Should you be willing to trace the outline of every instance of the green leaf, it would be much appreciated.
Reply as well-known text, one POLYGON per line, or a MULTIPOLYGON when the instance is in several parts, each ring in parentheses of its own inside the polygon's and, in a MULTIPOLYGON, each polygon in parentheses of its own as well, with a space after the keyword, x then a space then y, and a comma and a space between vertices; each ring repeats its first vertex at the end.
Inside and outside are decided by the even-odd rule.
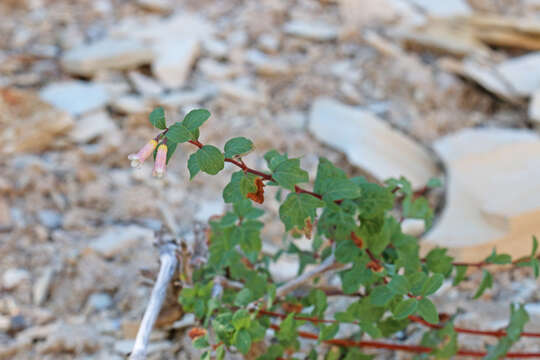
POLYGON ((432 351, 429 355, 420 357, 424 359, 432 358, 437 359, 452 359, 456 354, 458 350, 457 335, 454 329, 451 320, 441 329, 439 330, 428 331, 424 333, 421 343, 422 346, 430 347, 434 349, 432 351))
POLYGON ((264 224, 261 222, 254 220, 249 220, 243 222, 240 226, 236 227, 232 235, 237 239, 238 243, 243 251, 249 255, 254 253, 255 260, 257 255, 260 251, 262 247, 260 236, 260 232, 264 224))
POLYGON ((322 324, 320 326, 321 330, 319 336, 319 340, 322 341, 333 339, 339 330, 339 322, 338 324, 337 322, 330 325, 326 326, 322 324))
POLYGON ((246 199, 248 193, 256 192, 257 188, 255 184, 255 180, 256 176, 252 174, 246 173, 242 171, 238 171, 232 174, 231 181, 226 186, 223 191, 223 198, 226 203, 234 203, 242 201, 246 199))
POLYGON ((149 115, 149 120, 152 125, 157 128, 162 130, 166 129, 166 122, 164 110, 162 107, 156 107, 149 115))
POLYGON ((426 227, 428 230, 431 226, 434 216, 433 210, 431 208, 428 201, 425 197, 421 196, 415 199, 411 196, 407 196, 403 202, 403 216, 406 218, 416 218, 425 220, 426 227))
POLYGON ((172 156, 176 150, 177 146, 177 143, 168 143, 167 145, 168 150, 167 152, 166 163, 167 165, 169 161, 172 156))
POLYGON ((237 137, 227 141, 224 148, 225 150, 225 158, 231 158, 235 156, 242 156, 248 153, 253 150, 253 145, 252 141, 244 137, 237 137))
POLYGON ((373 305, 380 306, 378 307, 383 307, 387 305, 394 297, 395 293, 386 286, 381 285, 374 288, 369 296, 370 302, 373 305))
POLYGON ((196 133, 191 131, 187 128, 180 122, 176 122, 176 123, 169 127, 169 129, 165 135, 169 141, 176 143, 181 143, 186 142, 190 140, 197 140, 196 133))
POLYGON ((192 134, 197 135, 193 140, 197 140, 198 136, 198 129, 211 115, 209 111, 205 109, 196 109, 189 112, 184 118, 182 123, 192 134))
POLYGON ((372 219, 384 215, 385 212, 393 208, 395 196, 389 189, 376 184, 365 181, 357 181, 361 189, 362 197, 356 201, 357 205, 360 212, 360 216, 365 219, 372 219))
POLYGON ((506 254, 497 254, 495 248, 492 251, 491 255, 484 260, 488 263, 501 265, 506 264, 510 264, 512 263, 512 259, 510 255, 506 254))
POLYGON ((342 282, 342 289, 345 294, 352 294, 358 291, 361 285, 368 285, 376 281, 376 277, 372 270, 368 269, 366 266, 368 261, 364 260, 359 263, 355 263, 352 268, 352 269, 340 272, 339 274, 342 282))
POLYGON ((350 239, 346 239, 348 240, 340 241, 337 245, 335 252, 336 260, 341 263, 345 264, 353 261, 359 257, 361 251, 350 239))
POLYGON ((468 267, 469 266, 463 265, 457 265, 459 266, 455 266, 456 272, 456 274, 452 284, 452 286, 456 286, 465 279, 466 274, 468 267))
POLYGON ((408 293, 410 286, 410 285, 408 281, 404 276, 400 275, 394 275, 391 280, 388 284, 387 286, 394 294, 399 295, 404 295, 408 293))
POLYGON ((494 346, 488 346, 488 353, 484 359, 493 360, 504 358, 512 345, 519 340, 520 336, 524 329, 525 324, 529 321, 529 317, 527 313, 524 309, 523 305, 519 305, 511 304, 511 316, 509 325, 506 329, 507 335, 499 339, 499 342, 494 346))
POLYGON ((251 300, 253 296, 251 290, 248 288, 244 288, 237 293, 235 297, 234 304, 238 306, 244 306, 248 305, 251 300))
POLYGON ((473 298, 476 299, 480 297, 484 292, 487 289, 492 287, 493 283, 492 275, 486 270, 483 270, 483 277, 478 289, 477 290, 473 298))
POLYGON ((438 273, 437 273, 432 276, 428 278, 424 285, 422 289, 421 295, 426 296, 433 294, 442 286, 444 280, 444 276, 438 273))
POLYGON ((427 277, 426 273, 422 272, 415 272, 407 276, 410 284, 411 284, 410 290, 412 294, 416 296, 420 296, 421 295, 425 285, 427 281, 427 277))
POLYGON ((418 308, 417 310, 419 315, 426 321, 432 324, 436 324, 439 322, 439 318, 437 310, 435 306, 430 300, 426 298, 423 298, 418 301, 418 308))
POLYGON ((433 177, 429 179, 426 185, 426 187, 430 188, 434 188, 441 187, 442 185, 441 179, 433 177))
POLYGON ((235 333, 234 343, 237 348, 241 353, 246 354, 248 353, 251 347, 252 342, 251 337, 247 329, 242 329, 238 331, 235 333))
POLYGON ((268 167, 271 171, 274 171, 279 164, 284 161, 287 160, 287 154, 282 155, 278 152, 275 150, 270 150, 264 155, 264 159, 267 161, 268 167))
POLYGON ((348 179, 332 179, 327 181, 327 190, 321 194, 324 200, 328 202, 336 200, 349 199, 355 199, 361 196, 361 188, 355 183, 348 179))
POLYGON ((207 173, 211 175, 215 175, 224 168, 224 156, 219 149, 214 146, 210 145, 205 145, 196 152, 196 157, 200 170, 207 173))
POLYGON ((440 273, 446 275, 450 273, 452 269, 452 264, 453 258, 447 255, 446 256, 447 249, 441 248, 435 248, 428 253, 426 257, 426 265, 429 270, 436 273, 440 273))
POLYGON ((209 346, 209 343, 206 335, 204 336, 200 336, 194 339, 192 343, 195 349, 203 349, 209 346))
POLYGON ((415 299, 408 299, 400 302, 393 310, 394 318, 398 320, 403 319, 407 317, 415 312, 418 306, 418 301, 415 299))
POLYGON ((538 247, 538 241, 536 237, 536 236, 533 235, 533 245, 531 255, 531 257, 535 257, 538 247))
POLYGON ((280 323, 280 330, 277 335, 279 341, 285 344, 289 344, 294 343, 297 339, 297 328, 300 324, 294 319, 295 313, 291 313, 280 323))
POLYGON ((232 325, 238 330, 249 327, 251 322, 250 313, 245 309, 238 309, 234 314, 232 318, 232 325))
POLYGON ((310 195, 303 193, 290 193, 279 209, 279 215, 281 220, 284 224, 287 232, 295 227, 302 230, 305 226, 305 221, 309 218, 313 220, 316 215, 316 209, 324 206, 324 202, 310 195))
POLYGON ((510 322, 507 328, 507 335, 511 340, 515 341, 519 340, 519 338, 524 329, 525 324, 530 320, 527 312, 522 304, 518 305, 513 303, 510 308, 511 312, 510 322))
POLYGON ((346 357, 342 360, 371 360, 375 358, 375 355, 367 355, 361 352, 360 350, 352 348, 348 351, 346 357))
POLYGON ((283 347, 279 344, 272 344, 263 355, 262 355, 256 360, 274 360, 280 357, 282 357, 284 351, 283 347))
POLYGON ((324 313, 327 307, 327 299, 326 295, 322 290, 318 289, 312 289, 309 294, 307 298, 310 304, 314 305, 314 308, 311 313, 311 316, 322 316, 324 313))
POLYGON ((346 180, 347 176, 344 171, 334 166, 330 161, 323 157, 320 157, 317 172, 317 174, 314 185, 314 192, 320 194, 327 192, 329 188, 328 185, 332 180, 346 180))
POLYGON ((335 347, 333 347, 329 349, 324 358, 324 360, 339 360, 341 356, 341 352, 339 348, 335 347))
POLYGON ((310 181, 309 180, 308 173, 300 168, 300 159, 287 159, 278 164, 273 171, 273 177, 276 181, 279 184, 283 187, 292 191, 294 191, 296 184, 310 181))
POLYGON ((372 233, 365 226, 361 226, 360 236, 367 242, 367 246, 371 252, 375 255, 381 254, 386 248, 389 243, 393 233, 399 231, 399 225, 394 217, 388 216, 390 217, 385 218, 382 228, 376 233, 372 233))
POLYGON ((224 360, 225 356, 225 347, 222 343, 216 350, 216 352, 215 354, 216 360, 224 360))
POLYGON ((188 169, 190 173, 190 180, 192 180, 200 170, 200 169, 197 158, 196 153, 192 153, 194 154, 191 154, 188 160, 188 169))
POLYGON ((354 217, 354 213, 352 213, 343 208, 343 202, 341 206, 329 206, 325 207, 319 219, 317 226, 317 233, 324 236, 335 240, 338 244, 351 238, 351 232, 356 231, 356 220, 354 217))
POLYGON ((375 355, 367 355, 361 352, 360 350, 352 348, 347 353, 347 354, 343 360, 371 360, 375 358, 375 355))

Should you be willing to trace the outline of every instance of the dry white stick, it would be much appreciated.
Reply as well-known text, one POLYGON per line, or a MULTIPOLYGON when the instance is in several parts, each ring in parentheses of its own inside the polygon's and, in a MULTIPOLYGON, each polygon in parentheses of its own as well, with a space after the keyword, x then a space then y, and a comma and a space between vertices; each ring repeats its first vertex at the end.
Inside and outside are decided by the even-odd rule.
POLYGON ((129 358, 131 360, 142 360, 146 359, 146 355, 149 338, 153 327, 163 304, 169 284, 177 268, 178 262, 176 254, 176 244, 167 243, 160 246, 160 270, 155 284, 152 290, 151 296, 136 337, 133 349, 129 358))
POLYGON ((285 296, 300 286, 314 278, 332 269, 342 265, 335 261, 335 257, 333 253, 326 258, 323 262, 309 271, 305 272, 300 276, 289 281, 278 288, 276 292, 276 297, 280 298, 285 296))

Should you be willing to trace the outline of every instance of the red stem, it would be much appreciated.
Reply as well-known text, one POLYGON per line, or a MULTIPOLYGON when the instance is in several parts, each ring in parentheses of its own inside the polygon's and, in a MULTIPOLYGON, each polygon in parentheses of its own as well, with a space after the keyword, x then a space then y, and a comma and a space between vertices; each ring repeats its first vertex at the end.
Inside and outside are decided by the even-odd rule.
MULTIPOLYGON (((474 335, 488 336, 501 337, 506 336, 506 331, 502 330, 493 331, 481 330, 477 330, 458 327, 454 327, 454 330, 459 333, 462 333, 474 335)), ((429 323, 421 318, 416 316, 409 316, 409 319, 412 321, 434 329, 440 329, 444 326, 440 324, 433 324, 429 323)), ((540 333, 527 332, 523 332, 519 335, 522 337, 535 337, 540 338, 540 333)))
MULTIPOLYGON (((363 341, 357 341, 345 339, 334 339, 322 341, 325 343, 345 347, 350 347, 373 348, 393 350, 403 351, 417 353, 428 353, 432 351, 432 348, 423 346, 387 343, 375 341, 361 340, 363 341)), ((540 358, 540 353, 512 353, 510 352, 506 354, 506 358, 540 358)), ((487 353, 485 352, 459 349, 456 355, 476 357, 484 357, 487 353)), ((298 336, 309 339, 318 340, 318 335, 313 333, 302 331, 298 331, 298 336)), ((279 326, 274 324, 270 324, 270 327, 276 331, 280 330, 279 326)))
MULTIPOLYGON (((458 327, 454 327, 454 329, 457 333, 461 333, 475 335, 488 336, 501 337, 506 336, 506 331, 502 330, 495 331, 477 330, 470 329, 458 327)), ((314 323, 333 323, 337 322, 336 320, 320 319, 315 317, 295 316, 294 319, 299 320, 308 321, 314 323)), ((423 325, 435 329, 440 329, 444 326, 440 324, 431 324, 427 322, 421 318, 416 316, 409 316, 409 320, 423 325)), ((287 315, 279 313, 266 310, 259 310, 259 314, 284 319, 288 316, 287 315)), ((531 337, 540 338, 540 333, 526 332, 522 332, 520 336, 525 337, 531 337)), ((352 322, 353 324, 357 324, 359 322, 352 322)))

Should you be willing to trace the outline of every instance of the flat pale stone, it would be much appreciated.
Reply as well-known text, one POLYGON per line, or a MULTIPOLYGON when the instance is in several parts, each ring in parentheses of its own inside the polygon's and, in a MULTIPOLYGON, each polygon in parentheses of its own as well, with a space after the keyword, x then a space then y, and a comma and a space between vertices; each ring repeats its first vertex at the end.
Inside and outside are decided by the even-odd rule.
POLYGON ((224 205, 222 201, 207 201, 202 203, 195 214, 195 218, 196 220, 204 223, 208 222, 209 218, 215 215, 221 215, 224 210, 224 205))
POLYGON ((529 254, 531 249, 532 235, 540 233, 540 184, 532 179, 540 179, 540 137, 528 130, 496 129, 469 129, 446 137, 436 142, 433 147, 443 160, 448 172, 446 204, 440 217, 422 242, 424 252, 435 246, 450 247, 450 252, 461 261, 477 261, 483 259, 489 255, 494 246, 498 252, 505 252, 517 257, 529 254))
POLYGON ((61 64, 66 71, 72 74, 86 76, 93 76, 97 71, 107 69, 126 69, 149 63, 155 58, 151 48, 139 41, 130 39, 121 39, 107 38, 90 44, 85 44, 67 51, 61 60, 61 64))
POLYGON ((0 198, 0 230, 5 230, 11 228, 13 224, 13 222, 11 214, 9 205, 6 199, 4 199, 0 198))
POLYGON ((70 133, 70 137, 77 143, 86 143, 96 138, 104 135, 108 132, 115 131, 117 126, 106 112, 100 110, 100 112, 88 114, 76 121, 75 126, 70 133))
POLYGON ((200 60, 197 66, 202 72, 207 77, 212 80, 222 80, 229 79, 235 76, 239 72, 235 67, 221 63, 212 59, 205 58, 200 60))
POLYGON ((533 121, 538 125, 540 125, 540 89, 538 89, 538 90, 534 92, 532 96, 529 104, 528 113, 529 118, 533 121))
POLYGON ((42 151, 50 147, 56 139, 66 133, 73 126, 74 122, 73 118, 66 112, 51 105, 40 99, 38 95, 34 92, 11 89, 0 89, 0 154, 4 155, 22 152, 37 152, 42 151))
POLYGON ((208 88, 204 88, 192 90, 178 91, 171 92, 156 99, 156 103, 165 107, 172 108, 177 108, 181 106, 192 105, 196 105, 209 98, 210 98, 216 94, 216 89, 209 87, 208 88))
POLYGON ((507 60, 497 65, 493 66, 478 63, 472 60, 468 60, 464 62, 463 67, 464 75, 472 79, 488 90, 504 98, 513 99, 531 96, 536 90, 540 89, 540 52, 535 52, 507 60))
POLYGON ((228 81, 219 84, 219 89, 221 93, 235 99, 242 101, 263 104, 267 103, 267 97, 265 93, 260 93, 255 90, 248 87, 242 84, 236 82, 228 81))
POLYGON ((426 149, 405 135, 394 129, 372 113, 349 106, 328 98, 319 98, 312 105, 309 124, 309 130, 321 142, 345 153, 351 163, 363 169, 381 181, 394 177, 404 176, 410 181, 415 189, 423 187, 429 179, 437 174, 437 168, 434 160, 426 149))
POLYGON ((47 102, 73 115, 79 115, 84 113, 104 106, 109 100, 109 95, 104 86, 99 84, 74 80, 70 81, 51 83, 45 87, 40 92, 41 98, 47 102))
POLYGON ((33 285, 32 292, 33 301, 34 305, 40 306, 44 303, 48 296, 50 291, 50 286, 52 282, 55 272, 53 267, 49 266, 41 270, 39 276, 33 285))
POLYGON ((103 234, 97 238, 91 240, 89 248, 106 258, 111 258, 125 251, 128 251, 141 241, 151 241, 154 236, 152 230, 140 226, 132 225, 127 226, 117 226, 109 229, 103 234))
POLYGON ((411 4, 419 7, 425 11, 431 16, 446 17, 452 16, 467 15, 472 13, 472 9, 466 0, 446 0, 442 1, 424 0, 408 0, 411 4))
POLYGON ((5 289, 12 289, 16 287, 24 281, 30 280, 30 273, 26 269, 10 268, 3 273, 2 278, 3 281, 2 284, 5 289))
POLYGON ((212 36, 215 31, 213 24, 204 19, 203 17, 193 13, 182 12, 163 19, 152 17, 128 17, 110 29, 110 33, 116 37, 135 39, 150 44, 157 44, 164 40, 165 42, 178 40, 182 38, 190 38, 200 40, 212 36))
POLYGON ((152 102, 148 99, 138 95, 134 95, 128 94, 115 99, 111 103, 111 107, 114 111, 125 114, 132 114, 143 113, 152 111, 152 102))
POLYGON ((248 63, 254 66, 256 71, 259 75, 270 76, 275 76, 286 75, 290 74, 292 70, 290 65, 285 61, 276 57, 271 57, 257 50, 249 50, 246 55, 246 59, 248 63))
POLYGON ((338 35, 338 28, 332 25, 327 24, 323 23, 307 22, 299 20, 294 20, 289 22, 284 25, 283 29, 286 34, 303 38, 310 40, 321 41, 328 41, 335 40, 338 35))
POLYGON ((131 71, 127 74, 129 79, 139 94, 146 96, 155 96, 159 95, 163 92, 163 88, 158 82, 151 78, 139 72, 135 71, 131 71))
POLYGON ((147 9, 148 10, 157 12, 168 13, 173 10, 173 5, 170 0, 136 0, 137 4, 143 8, 147 9))
POLYGON ((181 38, 174 41, 169 41, 161 43, 156 49, 157 55, 156 59, 152 65, 152 72, 162 84, 169 88, 179 88, 184 85, 200 52, 200 44, 198 39, 194 38, 181 38))

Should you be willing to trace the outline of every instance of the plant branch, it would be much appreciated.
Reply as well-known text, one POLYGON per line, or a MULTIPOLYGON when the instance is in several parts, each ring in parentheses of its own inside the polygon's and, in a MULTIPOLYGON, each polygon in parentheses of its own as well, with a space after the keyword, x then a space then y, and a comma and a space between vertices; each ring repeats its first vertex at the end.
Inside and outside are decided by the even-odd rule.
POLYGON ((169 242, 160 245, 160 270, 155 284, 152 290, 151 297, 146 309, 136 337, 132 352, 129 358, 131 360, 145 360, 147 349, 150 334, 163 304, 169 284, 178 266, 178 260, 176 254, 176 245, 169 242))
MULTIPOLYGON (((338 346, 347 347, 372 348, 383 349, 416 353, 430 353, 433 349, 429 347, 415 345, 397 344, 365 340, 357 341, 346 339, 333 339, 322 341, 325 343, 338 346)), ((487 355, 487 352, 459 349, 456 355, 475 357, 483 357, 487 355)), ((514 353, 510 352, 506 354, 506 358, 540 358, 540 353, 514 353)), ((308 339, 318 340, 319 336, 313 333, 302 331, 298 331, 298 336, 308 339)), ((270 327, 276 331, 280 330, 279 326, 275 324, 270 324, 270 327)))
POLYGON ((276 292, 276 298, 280 298, 286 296, 286 295, 305 283, 329 270, 344 266, 336 262, 334 254, 329 255, 324 261, 314 268, 293 279, 292 279, 279 287, 276 292))
MULTIPOLYGON (((457 333, 461 333, 473 335, 486 336, 502 337, 507 335, 506 331, 502 330, 495 331, 477 330, 458 327, 454 327, 454 329, 457 333)), ((322 319, 315 317, 309 317, 300 315, 293 318, 302 321, 307 321, 313 323, 335 323, 339 321, 328 319, 322 319)), ((419 317, 415 316, 409 316, 408 318, 413 322, 418 323, 433 329, 440 329, 444 327, 444 325, 438 324, 431 324, 419 317)), ((288 315, 266 310, 259 310, 259 314, 282 319, 285 319, 288 315)), ((540 337, 540 333, 526 332, 522 332, 519 336, 526 337, 540 337)), ((350 322, 345 322, 341 321, 340 323, 345 323, 358 324, 358 321, 350 322)))

